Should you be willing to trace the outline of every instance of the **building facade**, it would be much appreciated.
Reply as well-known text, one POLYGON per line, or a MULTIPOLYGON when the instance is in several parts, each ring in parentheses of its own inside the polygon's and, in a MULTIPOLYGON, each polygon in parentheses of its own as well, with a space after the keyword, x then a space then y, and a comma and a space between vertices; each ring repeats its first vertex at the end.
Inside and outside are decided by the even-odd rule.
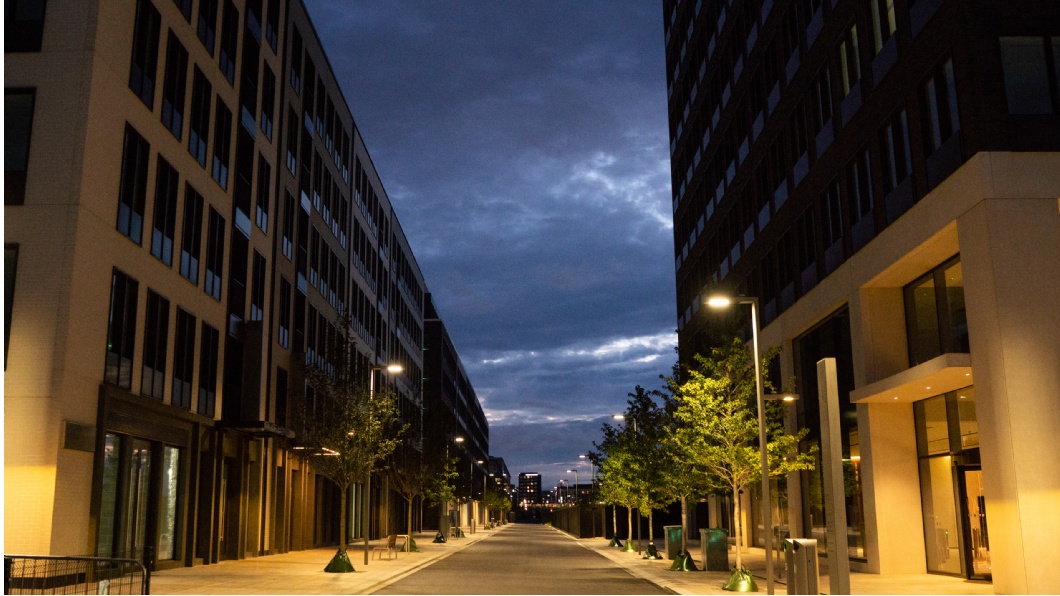
MULTIPOLYGON (((1050 591, 1048 571, 1060 558, 1046 546, 1060 530, 1060 460, 1043 456, 1060 433, 1060 334, 1055 314, 1060 308, 1060 198, 1060 14, 1050 2, 957 2, 953 0, 664 0, 680 352, 683 360, 713 344, 716 314, 704 308, 703 297, 716 290, 759 298, 763 345, 783 347, 776 371, 783 380, 794 376, 801 399, 791 412, 793 421, 820 437, 816 364, 823 358, 836 358, 846 486, 847 550, 853 568, 878 573, 939 573, 992 580, 997 593, 1050 591)), ((803 473, 779 484, 786 503, 769 523, 786 535, 825 538, 820 473, 803 473)), ((748 508, 757 544, 766 525, 748 508)))
POLYGON ((455 458, 458 476, 455 480, 458 517, 453 523, 467 526, 472 519, 477 523, 484 519, 483 499, 490 468, 488 423, 474 388, 464 368, 459 355, 433 302, 431 295, 427 293, 424 320, 425 335, 423 388, 425 441, 434 447, 433 454, 440 455, 443 449, 447 456, 455 458))
POLYGON ((518 490, 517 505, 524 507, 531 505, 540 504, 544 503, 542 494, 541 477, 539 473, 520 473, 518 479, 518 490))
MULTIPOLYGON (((425 282, 303 5, 285 0, 20 0, 9 4, 5 27, 5 143, 9 155, 5 181, 5 551, 12 553, 143 557, 154 568, 216 562, 337 543, 337 490, 290 449, 298 440, 292 420, 306 398, 307 370, 335 371, 343 341, 353 344, 355 377, 367 385, 370 375, 398 392, 403 420, 421 437, 425 282), (385 376, 372 368, 400 362, 404 374, 385 376)), ((382 482, 372 482, 370 535, 406 528, 396 498, 382 482)), ((350 537, 361 537, 363 492, 359 484, 350 492, 350 537)))

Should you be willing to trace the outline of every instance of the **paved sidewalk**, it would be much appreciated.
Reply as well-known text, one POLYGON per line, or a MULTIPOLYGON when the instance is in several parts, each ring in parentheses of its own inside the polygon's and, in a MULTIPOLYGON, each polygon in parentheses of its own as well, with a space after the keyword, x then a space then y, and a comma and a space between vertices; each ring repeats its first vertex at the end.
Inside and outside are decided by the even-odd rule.
MULTIPOLYGON (((590 539, 578 539, 579 544, 623 566, 632 574, 680 594, 726 594, 731 596, 735 593, 720 589, 729 578, 732 572, 670 572, 671 560, 644 560, 641 553, 623 552, 617 548, 609 547, 609 540, 600 538, 590 539)), ((982 581, 970 581, 958 578, 927 574, 885 575, 851 572, 851 594, 959 594, 982 595, 994 594, 992 583, 982 581)), ((761 593, 765 593, 765 558, 761 548, 744 553, 744 565, 753 575, 761 593)), ((689 541, 689 550, 698 570, 703 568, 698 541, 689 541)), ((819 587, 822 594, 829 594, 827 570, 822 567, 819 587)), ((775 582, 775 594, 786 594, 786 584, 775 582)), ((734 564, 735 554, 730 550, 730 563, 734 564)), ((655 545, 660 548, 663 543, 659 541, 655 545)))
MULTIPOLYGON (((381 561, 372 552, 369 564, 365 567, 363 546, 359 544, 349 546, 347 553, 355 569, 353 573, 324 573, 323 570, 337 550, 333 547, 307 550, 192 567, 179 568, 151 573, 150 588, 152 594, 369 594, 421 568, 446 557, 512 526, 508 525, 491 530, 478 529, 474 534, 465 531, 465 538, 451 539, 445 544, 433 544, 434 532, 413 535, 420 552, 406 553, 401 551, 396 558, 388 560, 384 554, 381 561)), ((370 546, 385 545, 385 539, 370 541, 370 546)))

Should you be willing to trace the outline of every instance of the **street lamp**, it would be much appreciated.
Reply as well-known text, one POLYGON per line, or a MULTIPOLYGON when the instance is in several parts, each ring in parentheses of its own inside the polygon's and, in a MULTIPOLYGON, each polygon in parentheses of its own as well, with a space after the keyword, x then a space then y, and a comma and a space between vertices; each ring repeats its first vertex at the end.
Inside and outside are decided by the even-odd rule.
POLYGON ((591 496, 595 501, 595 464, 593 460, 584 454, 580 454, 579 457, 581 459, 588 459, 591 466, 591 496))
MULTIPOLYGON (((367 566, 369 562, 369 540, 370 522, 369 524, 371 491, 370 487, 371 477, 371 472, 369 469, 365 474, 363 502, 362 509, 362 524, 364 547, 364 564, 367 566)), ((369 369, 369 402, 373 399, 375 391, 375 371, 382 371, 395 374, 403 372, 403 366, 397 363, 393 363, 386 366, 374 366, 369 369)))
POLYGON ((575 504, 577 504, 578 498, 579 482, 578 478, 579 478, 577 469, 566 470, 567 474, 573 472, 575 475, 575 504))
POLYGON ((761 494, 766 568, 767 594, 774 594, 771 512, 765 412, 765 401, 759 347, 758 297, 740 297, 736 298, 720 295, 712 295, 706 299, 707 305, 713 308, 727 308, 733 304, 751 304, 751 314, 752 341, 757 399, 762 483, 761 494))

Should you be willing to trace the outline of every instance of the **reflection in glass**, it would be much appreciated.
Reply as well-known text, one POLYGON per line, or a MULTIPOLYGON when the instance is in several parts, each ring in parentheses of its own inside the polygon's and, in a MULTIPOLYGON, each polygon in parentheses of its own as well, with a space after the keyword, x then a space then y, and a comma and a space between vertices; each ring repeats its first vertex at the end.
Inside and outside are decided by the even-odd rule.
POLYGON ((117 515, 116 511, 117 503, 119 472, 119 461, 121 444, 120 437, 108 433, 105 438, 103 459, 101 503, 97 547, 97 556, 104 557, 113 556, 114 542, 117 515))
POLYGON ((947 352, 966 353, 970 352, 964 295, 963 277, 961 263, 958 261, 944 271, 945 288, 951 338, 951 344, 948 348, 947 352))
POLYGON ((957 404, 959 416, 960 438, 960 444, 962 449, 968 449, 975 448, 979 446, 975 396, 975 390, 973 386, 956 391, 958 396, 957 404))
POLYGON ((940 354, 941 350, 939 334, 939 328, 934 279, 929 277, 911 290, 912 313, 909 319, 909 340, 911 365, 922 363, 940 354))
POLYGON ((966 470, 964 474, 966 501, 967 521, 971 543, 972 576, 986 576, 992 573, 986 513, 985 500, 982 483, 982 472, 978 470, 966 470))
POLYGON ((955 494, 953 484, 952 457, 948 456, 920 459, 920 471, 923 518, 928 571, 952 574, 960 574, 959 538, 955 505, 955 494))
POLYGON ((158 559, 163 560, 175 559, 176 532, 177 526, 176 521, 179 469, 179 448, 164 446, 161 492, 159 497, 161 513, 159 532, 158 559))
POLYGON ((916 421, 918 453, 921 457, 929 455, 950 453, 949 433, 945 395, 935 397, 914 403, 914 413, 916 421))
POLYGON ((150 481, 150 460, 151 456, 149 444, 134 441, 127 464, 128 474, 128 483, 124 492, 123 515, 123 533, 124 541, 122 555, 137 558, 141 556, 145 545, 150 481))

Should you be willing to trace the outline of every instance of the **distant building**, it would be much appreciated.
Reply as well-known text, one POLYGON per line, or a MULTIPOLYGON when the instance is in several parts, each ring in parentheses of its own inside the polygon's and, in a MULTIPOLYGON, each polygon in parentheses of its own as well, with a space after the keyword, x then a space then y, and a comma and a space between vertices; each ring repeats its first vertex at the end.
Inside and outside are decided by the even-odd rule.
MULTIPOLYGON (((705 307, 704 296, 716 291, 758 298, 762 346, 781 346, 776 379, 795 378, 800 398, 791 413, 820 438, 817 361, 836 358, 847 518, 842 548, 855 570, 887 574, 936 573, 991 579, 998 594, 1055 591, 1055 567, 1040 558, 1060 533, 1060 458, 1053 456, 1060 431, 1060 265, 1060 80, 1060 11, 1054 1, 877 0, 663 0, 679 346, 683 362, 719 341, 711 333, 720 314, 705 307)), ((790 509, 773 513, 784 535, 824 538, 824 512, 819 471, 794 475, 784 484, 790 509)), ((745 508, 754 544, 763 544, 767 528, 754 505, 745 508)))
POLYGON ((525 504, 529 505, 542 503, 541 480, 541 476, 536 473, 520 473, 518 480, 518 493, 517 504, 525 504))
POLYGON ((502 489, 507 494, 511 494, 511 490, 512 486, 510 473, 503 458, 490 456, 489 459, 489 467, 488 471, 494 485, 502 489))

